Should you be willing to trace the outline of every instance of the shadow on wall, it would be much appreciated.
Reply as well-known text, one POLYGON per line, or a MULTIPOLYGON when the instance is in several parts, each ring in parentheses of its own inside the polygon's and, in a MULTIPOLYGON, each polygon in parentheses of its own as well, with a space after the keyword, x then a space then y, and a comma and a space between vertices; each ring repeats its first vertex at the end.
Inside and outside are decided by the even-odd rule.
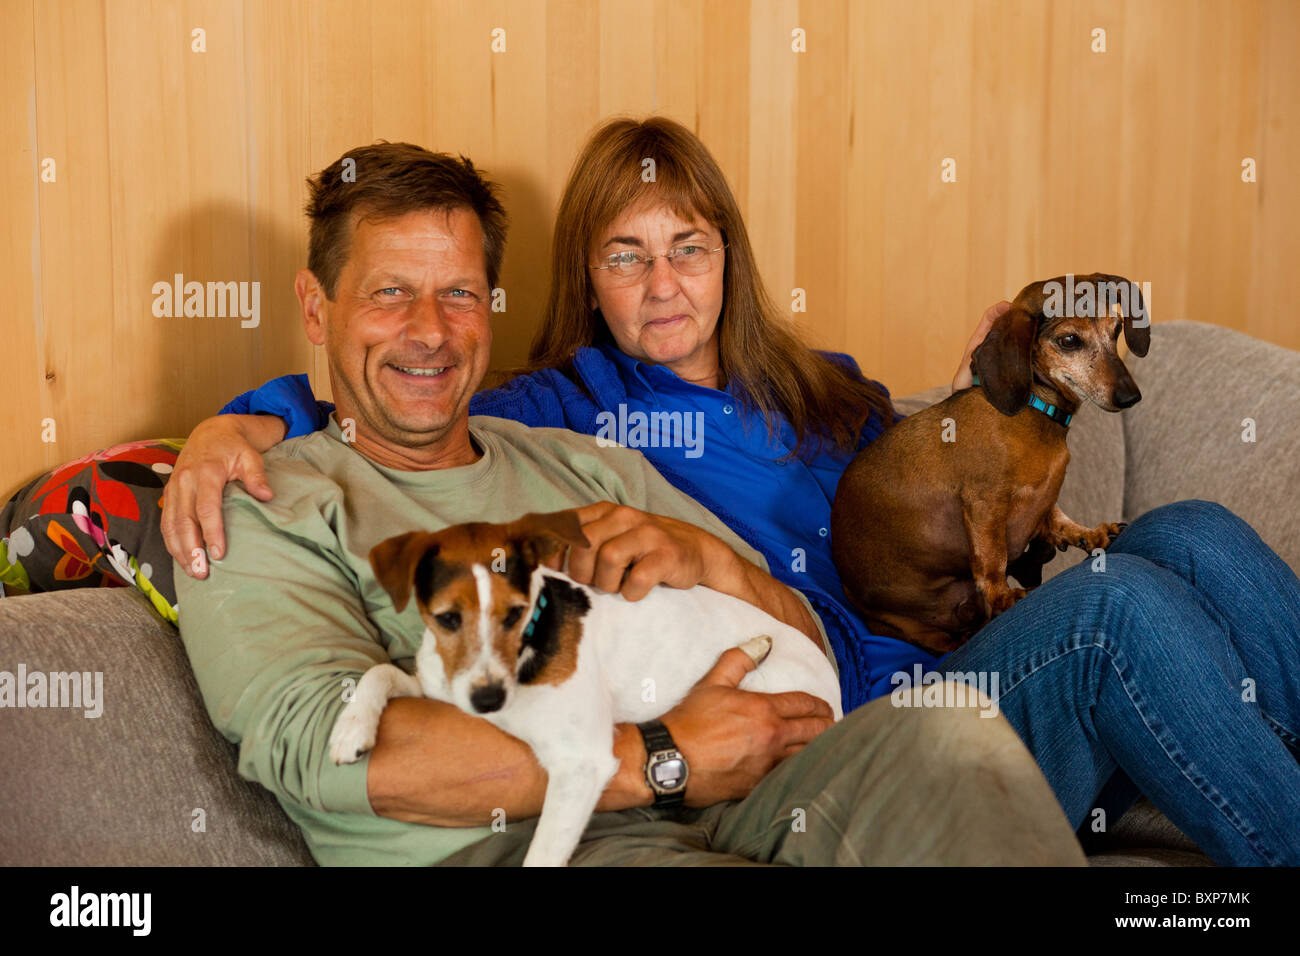
POLYGON ((138 435, 123 437, 184 437, 202 419, 215 414, 230 398, 275 376, 300 372, 313 372, 314 347, 305 337, 293 285, 297 271, 306 266, 307 240, 305 220, 299 230, 286 229, 282 220, 238 203, 208 201, 171 220, 160 232, 146 280, 140 279, 141 306, 131 310, 150 324, 153 359, 138 364, 139 377, 130 390, 153 407, 134 422, 138 435))
POLYGON ((505 291, 506 311, 491 313, 493 341, 490 369, 496 370, 519 366, 526 361, 530 343, 541 321, 549 284, 551 251, 552 215, 543 189, 533 170, 520 166, 485 169, 485 176, 501 185, 501 199, 511 222, 499 285, 505 291))
POLYGON ((228 400, 274 376, 311 370, 314 348, 304 336, 293 286, 294 275, 306 262, 306 230, 284 229, 282 222, 235 202, 206 202, 159 227, 151 250, 128 249, 114 258, 113 300, 105 310, 112 329, 102 338, 64 343, 65 350, 94 349, 96 358, 67 399, 75 414, 95 423, 91 434, 80 435, 62 428, 54 459, 9 482, 0 504, 40 473, 92 452, 131 441, 186 437, 198 421, 215 414, 228 400), (186 284, 199 283, 201 290, 186 309, 186 284))

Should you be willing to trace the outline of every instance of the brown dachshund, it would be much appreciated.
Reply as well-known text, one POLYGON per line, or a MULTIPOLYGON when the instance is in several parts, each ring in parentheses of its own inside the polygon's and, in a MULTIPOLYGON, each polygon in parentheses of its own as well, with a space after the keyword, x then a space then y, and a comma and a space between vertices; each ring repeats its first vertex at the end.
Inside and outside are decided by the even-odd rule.
POLYGON ((1095 274, 1080 277, 1066 276, 1026 286, 973 353, 971 367, 977 383, 889 428, 853 460, 840 480, 832 510, 832 555, 847 595, 876 634, 899 638, 938 654, 958 648, 988 620, 1012 606, 1027 590, 1007 584, 1008 572, 1028 588, 1041 584, 1041 567, 1057 550, 1106 548, 1124 525, 1110 522, 1089 530, 1068 518, 1056 504, 1069 458, 1066 440, 1068 421, 1085 398, 1109 412, 1133 406, 1142 396, 1116 349, 1121 330, 1132 353, 1145 356, 1149 346, 1149 318, 1136 285, 1118 276, 1095 274), (1110 305, 1120 301, 1124 316, 1112 315, 1110 305))

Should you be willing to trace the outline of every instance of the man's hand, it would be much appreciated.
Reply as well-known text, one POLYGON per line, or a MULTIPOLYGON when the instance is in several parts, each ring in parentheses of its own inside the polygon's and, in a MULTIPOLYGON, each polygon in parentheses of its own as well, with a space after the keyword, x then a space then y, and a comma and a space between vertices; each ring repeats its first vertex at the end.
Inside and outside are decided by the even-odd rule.
POLYGON ((983 315, 967 345, 956 374, 952 382, 953 392, 972 386, 972 376, 970 370, 970 363, 974 351, 983 341, 995 321, 1010 309, 1011 303, 1004 300, 989 307, 983 315))
MULTIPOLYGON (((484 826, 498 807, 511 819, 534 817, 541 812, 548 780, 527 745, 479 717, 464 713, 450 704, 421 698, 394 698, 383 710, 367 773, 367 795, 377 815, 435 826, 484 826)), ((778 762, 795 753, 833 724, 832 711, 824 701, 805 693, 762 694, 737 689, 738 684, 755 665, 743 650, 730 648, 677 706, 661 717, 691 767, 684 801, 693 808, 745 797, 778 762)), ((633 724, 618 724, 613 749, 621 764, 595 809, 603 812, 650 806, 654 795, 645 778, 646 751, 640 734, 633 724)))
POLYGON ((207 577, 206 562, 192 561, 195 549, 207 548, 212 558, 221 559, 225 550, 222 504, 225 484, 240 479, 250 494, 262 501, 271 500, 273 493, 265 477, 261 455, 250 441, 243 428, 246 419, 273 421, 256 421, 256 426, 267 433, 259 438, 270 438, 275 430, 282 436, 286 428, 282 420, 273 416, 219 415, 201 422, 192 432, 178 458, 165 490, 161 527, 167 549, 192 578, 201 579, 207 577))
POLYGON ((798 752, 819 734, 833 725, 833 715, 828 703, 804 692, 769 694, 738 690, 737 685, 756 665, 741 649, 726 650, 714 667, 679 704, 661 718, 691 768, 684 797, 688 806, 701 807, 747 796, 778 762, 798 752))

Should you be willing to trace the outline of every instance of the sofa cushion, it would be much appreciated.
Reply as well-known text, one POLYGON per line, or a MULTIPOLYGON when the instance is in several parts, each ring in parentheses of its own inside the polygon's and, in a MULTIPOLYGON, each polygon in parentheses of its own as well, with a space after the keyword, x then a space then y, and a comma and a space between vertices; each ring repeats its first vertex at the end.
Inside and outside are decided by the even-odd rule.
POLYGON ((177 632, 158 617, 145 597, 133 589, 83 589, 0 599, 0 670, 11 675, 73 671, 102 673, 101 716, 87 718, 84 698, 80 708, 2 708, 0 712, 0 858, 7 865, 280 865, 313 863, 299 830, 289 821, 270 792, 237 776, 234 747, 210 723, 177 632))
POLYGON ((1194 498, 1216 501, 1246 520, 1292 568, 1300 572, 1300 509, 1297 505, 1300 471, 1300 353, 1224 328, 1183 320, 1153 325, 1150 352, 1130 365, 1143 394, 1142 402, 1123 413, 1127 464, 1124 510, 1126 521, 1165 503, 1194 498), (1248 418, 1254 423, 1254 441, 1243 441, 1248 418))

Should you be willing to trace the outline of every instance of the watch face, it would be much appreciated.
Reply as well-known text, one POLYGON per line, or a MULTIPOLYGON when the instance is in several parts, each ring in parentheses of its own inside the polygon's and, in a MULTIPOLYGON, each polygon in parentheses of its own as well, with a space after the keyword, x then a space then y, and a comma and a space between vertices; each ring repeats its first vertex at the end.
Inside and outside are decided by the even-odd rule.
POLYGON ((667 790, 671 790, 679 786, 683 779, 685 771, 685 764, 681 758, 672 758, 656 764, 651 768, 655 783, 667 790))

